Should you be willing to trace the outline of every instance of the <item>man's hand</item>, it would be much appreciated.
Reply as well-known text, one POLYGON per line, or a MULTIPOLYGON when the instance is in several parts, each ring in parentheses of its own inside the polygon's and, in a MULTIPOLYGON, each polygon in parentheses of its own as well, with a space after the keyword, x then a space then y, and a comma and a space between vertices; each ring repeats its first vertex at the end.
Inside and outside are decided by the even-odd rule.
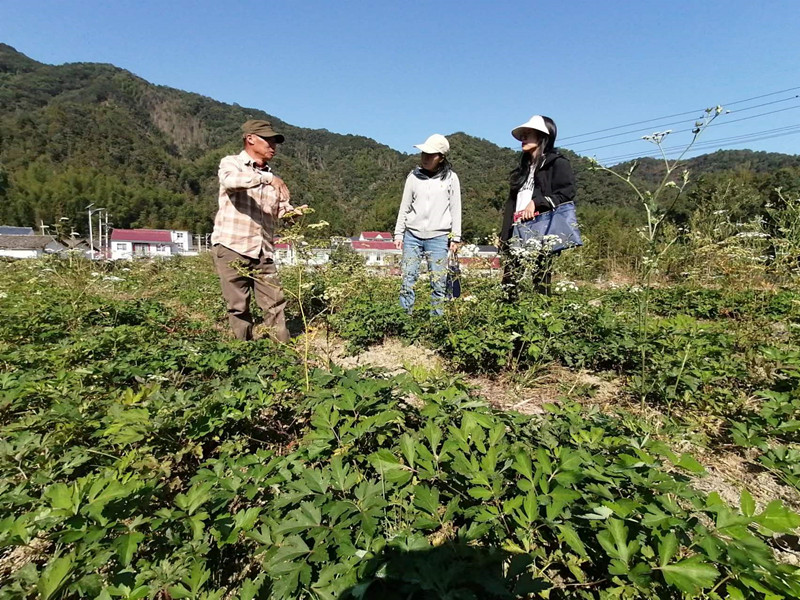
POLYGON ((451 241, 449 246, 450 250, 453 254, 457 254, 460 249, 462 246, 462 242, 451 241))
POLYGON ((535 204, 532 199, 522 212, 522 220, 529 220, 533 219, 536 215, 537 211, 536 212, 535 204))
POLYGON ((397 250, 402 250, 403 246, 403 242, 402 239, 395 239, 394 241, 394 245, 397 250))
POLYGON ((278 197, 279 202, 290 202, 290 193, 284 181, 279 177, 275 174, 270 185, 277 191, 278 197))

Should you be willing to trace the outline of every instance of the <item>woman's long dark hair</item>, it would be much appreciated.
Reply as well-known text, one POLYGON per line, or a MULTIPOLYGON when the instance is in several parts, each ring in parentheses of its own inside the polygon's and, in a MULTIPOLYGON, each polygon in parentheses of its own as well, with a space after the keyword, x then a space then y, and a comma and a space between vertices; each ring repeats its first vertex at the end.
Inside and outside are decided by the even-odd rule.
MULTIPOLYGON (((532 158, 528 152, 522 152, 519 165, 514 169, 512 171, 510 175, 510 183, 512 191, 518 191, 523 185, 527 179, 530 170, 532 158)), ((542 135, 542 140, 541 145, 546 149, 549 141, 547 136, 542 135)), ((544 150, 539 160, 545 155, 544 150)))
POLYGON ((442 180, 446 180, 449 176, 452 170, 452 166, 446 155, 442 155, 442 158, 440 162, 440 167, 437 172, 437 176, 440 176, 442 180))

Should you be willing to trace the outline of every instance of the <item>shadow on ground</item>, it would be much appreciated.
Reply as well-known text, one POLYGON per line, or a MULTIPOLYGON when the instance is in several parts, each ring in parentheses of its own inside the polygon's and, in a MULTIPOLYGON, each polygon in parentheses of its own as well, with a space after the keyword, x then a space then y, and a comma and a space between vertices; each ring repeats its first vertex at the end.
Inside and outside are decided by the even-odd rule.
POLYGON ((366 572, 372 575, 347 591, 340 597, 363 600, 465 600, 470 599, 495 600, 521 597, 548 589, 551 585, 543 579, 535 579, 526 571, 532 559, 527 555, 511 555, 498 549, 488 549, 460 544, 447 544, 439 547, 422 550, 408 550, 388 549, 383 555, 372 560, 366 572))

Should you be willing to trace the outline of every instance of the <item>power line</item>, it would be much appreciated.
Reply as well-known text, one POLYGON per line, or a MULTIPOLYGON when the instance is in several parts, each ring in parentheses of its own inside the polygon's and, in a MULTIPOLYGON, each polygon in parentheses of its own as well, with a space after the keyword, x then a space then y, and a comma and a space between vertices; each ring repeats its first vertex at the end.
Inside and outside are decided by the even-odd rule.
MULTIPOLYGON (((735 136, 701 142, 693 145, 691 149, 696 150, 717 146, 722 144, 737 143, 742 141, 759 140, 771 137, 776 137, 788 133, 794 133, 800 130, 800 125, 793 125, 784 127, 752 133, 753 134, 735 136)), ((655 150, 651 150, 643 154, 641 153, 629 153, 608 157, 604 160, 618 160, 628 158, 634 158, 653 155, 661 157, 660 151, 655 150)), ((683 150, 687 147, 683 145, 677 145, 673 146, 663 146, 664 154, 671 154, 683 150)))
MULTIPOLYGON (((800 125, 793 125, 784 127, 725 138, 700 142, 692 146, 691 151, 708 149, 708 148, 728 146, 744 142, 760 141, 790 135, 795 135, 800 133, 800 125)), ((597 160, 600 162, 621 162, 641 157, 661 158, 660 152, 652 150, 646 153, 625 154, 607 157, 597 160)), ((677 154, 685 149, 684 145, 663 147, 664 154, 677 154)))
MULTIPOLYGON (((696 144, 691 149, 692 152, 714 148, 718 148, 746 142, 750 142, 759 141, 792 135, 800 134, 800 126, 783 131, 768 135, 754 136, 741 136, 734 138, 727 138, 713 142, 706 142, 702 144, 696 144)), ((598 159, 599 162, 605 163, 610 162, 614 163, 623 162, 639 158, 662 158, 661 154, 656 151, 650 151, 644 154, 640 153, 620 155, 598 159)), ((673 157, 681 153, 686 148, 683 146, 673 146, 664 148, 664 154, 673 157)))
MULTIPOLYGON (((577 142, 571 145, 561 146, 574 150, 575 146, 586 144, 596 141, 638 133, 645 131, 644 127, 608 135, 577 142)), ((780 103, 795 100, 800 98, 800 93, 791 97, 751 106, 736 110, 730 112, 739 113, 780 103)), ((675 121, 652 126, 646 129, 660 128, 678 125, 686 122, 685 119, 680 121, 675 121)), ((690 121, 694 122, 695 118, 690 121)))
MULTIPOLYGON (((649 119, 625 124, 585 133, 561 138, 561 141, 578 138, 632 126, 648 123, 655 121, 693 114, 704 111, 707 107, 698 109, 649 119)), ((728 103, 721 105, 727 107, 775 95, 792 91, 800 90, 799 86, 778 91, 728 103)))
MULTIPOLYGON (((708 126, 709 128, 717 126, 727 125, 777 113, 800 108, 800 103, 798 105, 757 114, 742 118, 720 121, 713 123, 708 126)), ((611 147, 635 143, 641 141, 641 137, 635 139, 627 140, 579 150, 582 153, 587 153, 596 150, 611 147)), ((694 127, 680 130, 670 132, 674 134, 689 132, 693 131, 694 127)))

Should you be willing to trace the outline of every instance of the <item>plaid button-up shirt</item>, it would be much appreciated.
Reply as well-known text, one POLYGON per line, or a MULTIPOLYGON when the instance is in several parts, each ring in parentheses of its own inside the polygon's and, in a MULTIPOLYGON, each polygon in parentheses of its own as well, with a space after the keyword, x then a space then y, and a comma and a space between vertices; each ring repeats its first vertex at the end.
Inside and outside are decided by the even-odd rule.
POLYGON ((247 152, 243 151, 236 155, 226 156, 221 160, 218 173, 220 184, 218 200, 218 210, 211 239, 212 244, 220 244, 242 255, 257 259, 262 252, 268 257, 273 257, 274 248, 273 237, 277 220, 292 208, 288 202, 279 202, 277 191, 269 184, 274 176, 267 165, 262 168, 257 167, 247 152))

